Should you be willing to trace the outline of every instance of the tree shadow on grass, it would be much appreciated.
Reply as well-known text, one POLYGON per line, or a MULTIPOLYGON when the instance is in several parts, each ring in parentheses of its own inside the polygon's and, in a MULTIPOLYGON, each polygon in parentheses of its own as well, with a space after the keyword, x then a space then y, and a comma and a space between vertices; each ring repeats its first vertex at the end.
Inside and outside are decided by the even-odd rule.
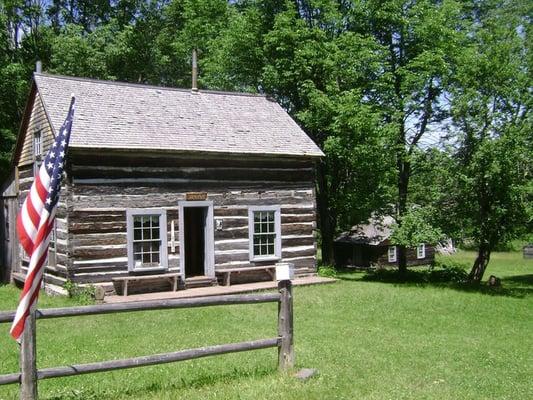
POLYGON ((505 277, 504 280, 517 285, 524 286, 528 286, 533 287, 533 274, 528 274, 524 275, 518 275, 505 277))
POLYGON ((366 272, 343 270, 336 278, 347 281, 373 282, 377 282, 393 284, 399 286, 433 287, 446 288, 466 292, 478 293, 495 296, 502 296, 518 298, 523 298, 529 295, 533 295, 533 274, 516 276, 506 276, 501 278, 501 286, 490 286, 486 283, 474 284, 467 281, 467 274, 464 269, 457 267, 448 268, 410 269, 402 277, 396 269, 382 269, 366 271, 366 272))

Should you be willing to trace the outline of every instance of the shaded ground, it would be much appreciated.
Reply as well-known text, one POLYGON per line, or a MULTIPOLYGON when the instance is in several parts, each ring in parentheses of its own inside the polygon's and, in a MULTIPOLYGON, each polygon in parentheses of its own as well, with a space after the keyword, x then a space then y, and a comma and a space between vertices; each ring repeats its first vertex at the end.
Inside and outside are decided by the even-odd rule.
POLYGON ((444 287, 458 291, 475 292, 489 295, 518 297, 522 297, 533 294, 533 260, 526 260, 518 253, 495 253, 480 285, 472 284, 467 281, 467 276, 475 256, 475 252, 461 251, 456 256, 444 256, 438 257, 436 266, 411 267, 405 276, 399 276, 397 269, 379 269, 366 272, 346 269, 339 272, 337 276, 341 280, 371 282, 379 282, 405 286, 430 287, 444 287), (497 286, 488 286, 488 280, 492 274, 500 279, 501 285, 497 286))

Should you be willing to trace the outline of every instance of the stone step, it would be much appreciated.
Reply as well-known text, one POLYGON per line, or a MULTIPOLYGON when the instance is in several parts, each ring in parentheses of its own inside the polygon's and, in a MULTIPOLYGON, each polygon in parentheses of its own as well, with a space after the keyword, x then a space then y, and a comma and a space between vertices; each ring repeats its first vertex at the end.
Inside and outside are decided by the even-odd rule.
POLYGON ((218 285, 216 278, 207 276, 193 276, 195 277, 190 277, 185 279, 185 289, 197 288, 201 287, 216 286, 218 285))

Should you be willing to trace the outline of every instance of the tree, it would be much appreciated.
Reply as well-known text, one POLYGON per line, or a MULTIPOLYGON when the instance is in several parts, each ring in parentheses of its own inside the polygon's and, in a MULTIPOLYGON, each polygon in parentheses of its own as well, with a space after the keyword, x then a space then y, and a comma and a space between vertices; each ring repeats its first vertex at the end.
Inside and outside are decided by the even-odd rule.
POLYGON ((473 239, 478 249, 476 258, 469 276, 471 281, 480 282, 490 260, 491 253, 497 245, 515 237, 531 224, 532 174, 532 142, 531 91, 533 84, 531 76, 531 28, 526 3, 505 1, 485 1, 479 3, 472 11, 469 47, 465 47, 452 92, 451 106, 453 121, 452 127, 457 135, 455 158, 457 177, 454 190, 456 207, 453 217, 461 221, 466 228, 466 234, 473 239))
MULTIPOLYGON (((443 94, 447 91, 447 87, 463 37, 460 27, 460 5, 454 1, 420 1, 414 2, 397 0, 388 2, 366 1, 364 8, 358 7, 352 10, 350 23, 356 31, 368 32, 379 46, 381 59, 382 71, 369 87, 368 96, 381 114, 384 127, 390 134, 391 155, 395 160, 396 188, 396 219, 400 228, 408 211, 413 156, 425 136, 445 118, 447 105, 443 100, 443 94), (363 22, 362 15, 367 17, 367 23, 363 22)), ((403 274, 406 270, 406 246, 400 245, 398 251, 399 272, 403 274)))

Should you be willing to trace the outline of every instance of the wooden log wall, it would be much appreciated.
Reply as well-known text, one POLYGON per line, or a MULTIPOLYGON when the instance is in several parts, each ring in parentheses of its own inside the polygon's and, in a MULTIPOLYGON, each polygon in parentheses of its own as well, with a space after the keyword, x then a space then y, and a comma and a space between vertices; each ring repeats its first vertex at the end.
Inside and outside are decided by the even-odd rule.
MULTIPOLYGON (((435 247, 430 245, 426 244, 425 249, 425 258, 419 259, 417 257, 417 248, 407 248, 406 250, 407 264, 411 266, 424 265, 430 264, 434 261, 435 257, 435 247)), ((376 248, 377 263, 383 265, 397 265, 397 262, 390 263, 388 260, 388 246, 381 246, 376 248)))
POLYGON ((111 278, 128 275, 127 258, 127 233, 126 210, 137 208, 164 208, 167 214, 167 233, 169 264, 169 272, 179 271, 179 202, 186 199, 186 192, 207 192, 207 200, 213 201, 215 221, 219 220, 223 227, 218 231, 214 222, 214 244, 215 268, 246 267, 253 265, 249 262, 248 207, 260 205, 280 205, 281 211, 282 260, 294 263, 299 273, 316 272, 316 243, 314 234, 316 214, 314 187, 314 165, 308 161, 280 160, 261 161, 192 159, 188 158, 149 158, 121 156, 105 157, 92 157, 71 152, 68 217, 68 246, 71 250, 68 271, 69 276, 74 282, 87 283, 109 282, 111 278), (175 247, 173 252, 171 246, 171 226, 173 222, 174 226, 175 247))

